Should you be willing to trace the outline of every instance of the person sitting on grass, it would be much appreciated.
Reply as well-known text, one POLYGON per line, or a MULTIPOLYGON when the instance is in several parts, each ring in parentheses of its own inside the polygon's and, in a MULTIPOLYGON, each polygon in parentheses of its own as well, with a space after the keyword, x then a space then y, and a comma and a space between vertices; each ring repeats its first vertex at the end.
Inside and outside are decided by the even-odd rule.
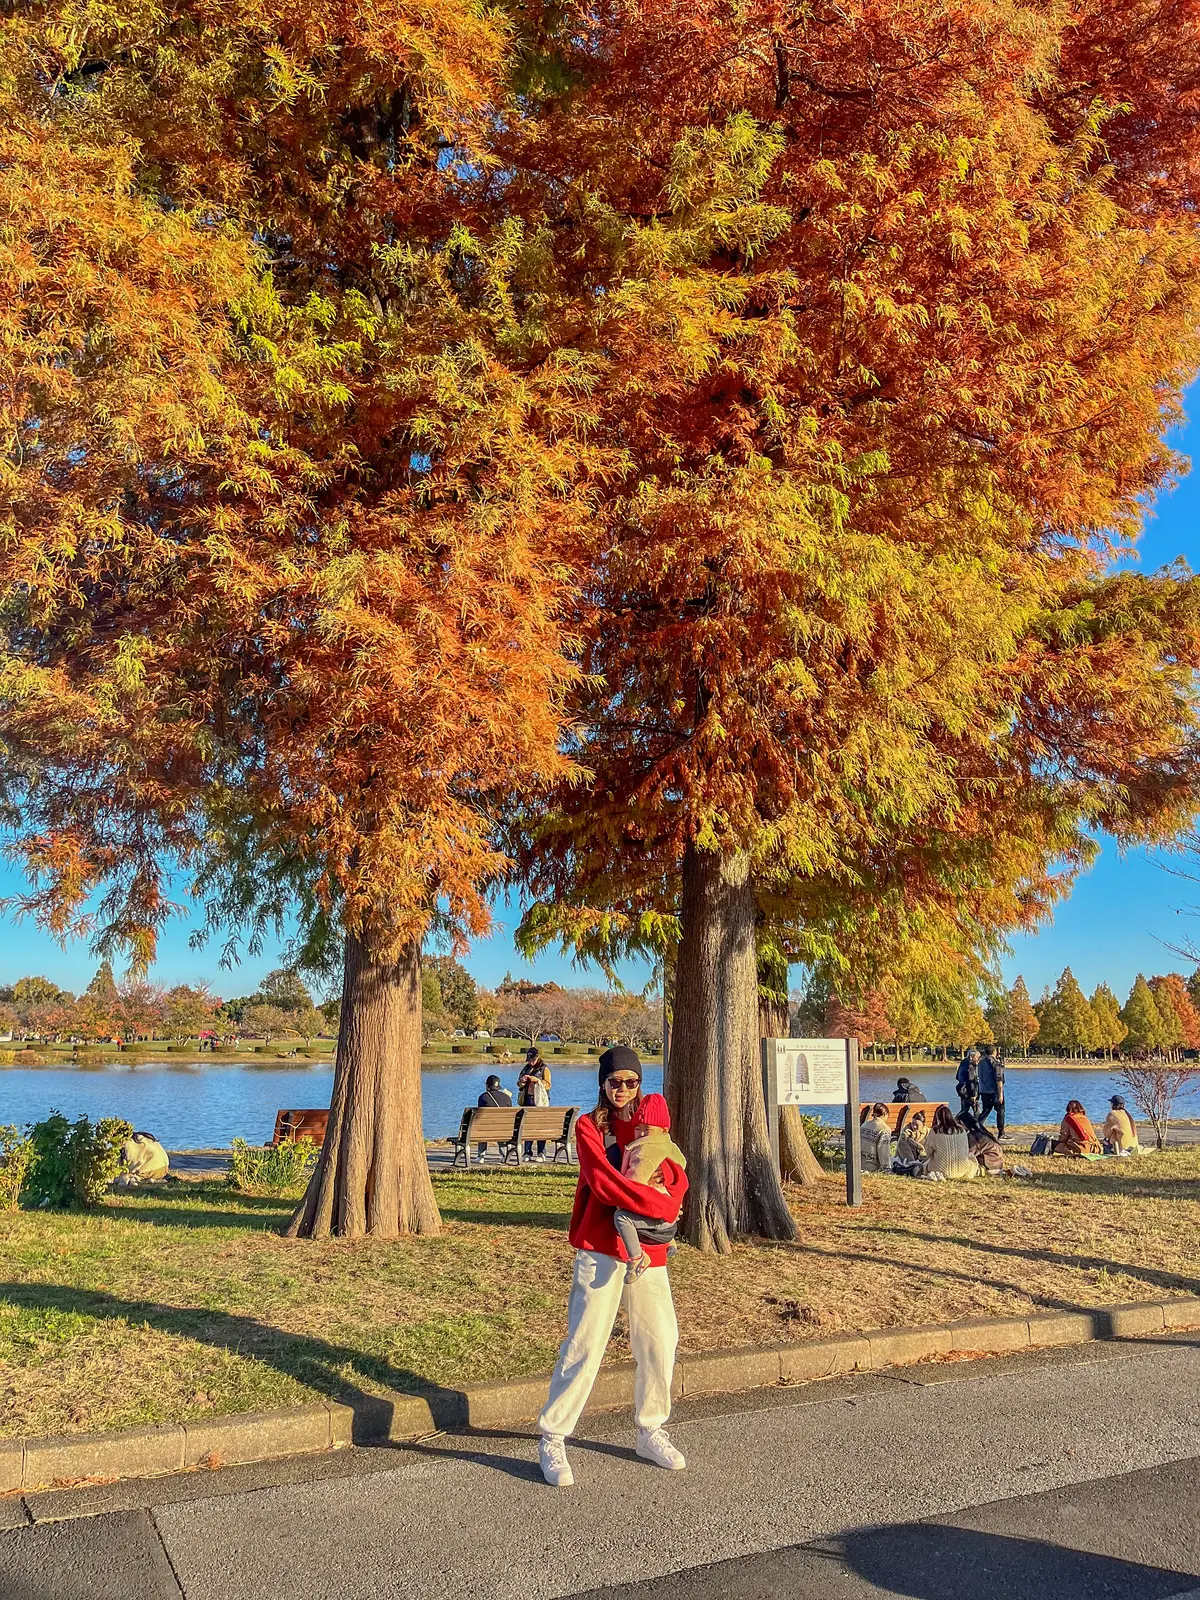
POLYGON ((983 1120, 964 1114, 960 1119, 966 1128, 969 1147, 981 1170, 985 1174, 1004 1176, 1005 1171, 1003 1152, 998 1140, 983 1120))
POLYGON ((928 1131, 926 1112, 917 1110, 905 1123, 897 1141, 893 1169, 908 1174, 918 1172, 925 1157, 925 1144, 928 1131))
POLYGON ((873 1172, 892 1172, 891 1136, 887 1107, 884 1103, 875 1103, 870 1110, 870 1115, 860 1123, 860 1146, 862 1171, 866 1173, 873 1172))
POLYGON ((1104 1144, 1106 1152, 1120 1156, 1130 1156, 1139 1152, 1139 1143, 1136 1129, 1122 1097, 1112 1096, 1110 1102, 1110 1109, 1103 1127, 1104 1144))
POLYGON ((961 1121, 952 1114, 947 1106, 941 1105, 934 1112, 933 1123, 925 1145, 926 1154, 922 1172, 923 1177, 937 1181, 966 1180, 978 1178, 979 1166, 970 1150, 966 1129, 961 1121))
POLYGON ((1103 1155, 1103 1147, 1081 1103, 1075 1098, 1068 1102, 1053 1149, 1051 1154, 1078 1158, 1093 1159, 1103 1155))
MULTIPOLYGON (((663 1095, 651 1093, 642 1098, 638 1107, 632 1142, 621 1153, 611 1133, 606 1135, 606 1150, 612 1138, 612 1149, 618 1151, 622 1175, 631 1182, 645 1184, 665 1194, 663 1163, 669 1160, 682 1170, 686 1168, 686 1157, 669 1136, 671 1122, 669 1109, 663 1095)), ((677 1222, 666 1222, 621 1208, 614 1211, 614 1224, 627 1253, 626 1283, 636 1281, 651 1264, 642 1243, 666 1244, 668 1260, 676 1253, 675 1237, 677 1222)))

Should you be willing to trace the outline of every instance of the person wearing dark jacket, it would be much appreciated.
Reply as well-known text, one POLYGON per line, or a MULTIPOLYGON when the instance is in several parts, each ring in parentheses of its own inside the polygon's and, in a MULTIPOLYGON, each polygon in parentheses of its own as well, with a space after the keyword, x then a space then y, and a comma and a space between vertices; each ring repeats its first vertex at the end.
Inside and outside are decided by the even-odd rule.
POLYGON ((900 1077, 892 1096, 893 1103, 915 1103, 924 1101, 924 1096, 921 1090, 906 1077, 900 1077))
POLYGON ((973 1046, 968 1049, 959 1066, 956 1076, 956 1088, 962 1112, 973 1116, 978 1114, 980 1090, 979 1071, 980 1052, 973 1046))
MULTIPOLYGON (((487 1077, 484 1091, 477 1098, 477 1107, 490 1107, 509 1108, 512 1104, 511 1093, 502 1087, 500 1078, 494 1073, 487 1077)), ((477 1156, 482 1159, 488 1144, 483 1143, 478 1146, 477 1156)))
POLYGON ((985 1044, 978 1065, 978 1084, 981 1101, 980 1121, 984 1120, 994 1108, 996 1115, 996 1138, 1003 1137, 1005 1126, 1004 1082, 1005 1078, 1004 1065, 992 1044, 985 1044))

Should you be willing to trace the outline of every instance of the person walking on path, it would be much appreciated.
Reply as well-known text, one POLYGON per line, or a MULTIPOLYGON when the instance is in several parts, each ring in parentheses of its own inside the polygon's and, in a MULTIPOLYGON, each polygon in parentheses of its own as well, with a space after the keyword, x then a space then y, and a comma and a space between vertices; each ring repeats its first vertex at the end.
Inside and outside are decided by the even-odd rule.
MULTIPOLYGON (((538 1049, 534 1047, 526 1052, 525 1064, 518 1079, 518 1104, 524 1107, 546 1107, 550 1105, 551 1074, 538 1049)), ((537 1161, 545 1161, 546 1141, 541 1139, 537 1144, 537 1161)), ((525 1141, 523 1153, 525 1158, 530 1160, 534 1155, 533 1141, 525 1141)))
POLYGON ((956 1076, 956 1091, 960 1100, 960 1110, 962 1114, 978 1115, 980 1090, 979 1071, 980 1051, 972 1045, 967 1051, 960 1064, 956 1076))
POLYGON ((599 1099, 594 1111, 577 1119, 575 1135, 579 1173, 568 1236, 576 1252, 568 1309, 568 1328, 549 1387, 549 1396, 538 1420, 540 1465, 547 1484, 562 1488, 575 1482, 565 1448, 592 1389, 620 1306, 625 1305, 636 1372, 635 1393, 636 1452, 642 1458, 670 1470, 681 1470, 687 1463, 666 1434, 678 1331, 666 1264, 667 1244, 643 1243, 651 1264, 634 1282, 625 1281, 628 1256, 613 1219, 618 1208, 671 1223, 677 1219, 687 1188, 686 1174, 670 1160, 662 1163, 660 1188, 623 1178, 606 1151, 610 1140, 618 1160, 633 1138, 641 1098, 642 1069, 637 1053, 624 1045, 607 1049, 599 1061, 599 1099))
POLYGON ((978 1066, 978 1083, 981 1102, 980 1122, 984 1121, 993 1109, 996 1114, 996 1139, 1003 1138, 1005 1126, 1005 1097, 1004 1093, 1005 1071, 1003 1062, 992 1044, 984 1044, 978 1066))

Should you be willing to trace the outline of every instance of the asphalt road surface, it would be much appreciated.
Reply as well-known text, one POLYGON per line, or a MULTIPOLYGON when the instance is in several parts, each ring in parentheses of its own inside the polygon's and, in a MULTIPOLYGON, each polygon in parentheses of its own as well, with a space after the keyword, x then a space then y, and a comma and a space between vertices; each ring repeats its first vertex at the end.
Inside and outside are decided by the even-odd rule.
POLYGON ((629 1418, 611 1413, 591 1419, 572 1448, 576 1488, 552 1491, 540 1482, 532 1436, 519 1431, 436 1436, 413 1444, 0 1500, 0 1600, 377 1600, 446 1594, 460 1600, 550 1600, 859 1600, 886 1595, 928 1600, 1200 1600, 1200 1332, 969 1363, 935 1363, 847 1380, 693 1402, 679 1409, 671 1433, 690 1460, 686 1473, 667 1474, 634 1457, 629 1418))

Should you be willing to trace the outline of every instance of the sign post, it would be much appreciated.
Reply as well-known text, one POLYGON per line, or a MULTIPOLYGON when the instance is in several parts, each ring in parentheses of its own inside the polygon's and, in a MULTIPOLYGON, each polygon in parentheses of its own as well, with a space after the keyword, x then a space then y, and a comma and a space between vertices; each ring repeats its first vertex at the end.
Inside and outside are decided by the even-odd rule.
POLYGON ((844 1109, 847 1204, 861 1206, 861 1158, 858 1130, 858 1072, 859 1050, 857 1039, 793 1039, 763 1038, 761 1046, 764 1095, 772 1159, 779 1172, 779 1109, 785 1105, 841 1105, 844 1109))

